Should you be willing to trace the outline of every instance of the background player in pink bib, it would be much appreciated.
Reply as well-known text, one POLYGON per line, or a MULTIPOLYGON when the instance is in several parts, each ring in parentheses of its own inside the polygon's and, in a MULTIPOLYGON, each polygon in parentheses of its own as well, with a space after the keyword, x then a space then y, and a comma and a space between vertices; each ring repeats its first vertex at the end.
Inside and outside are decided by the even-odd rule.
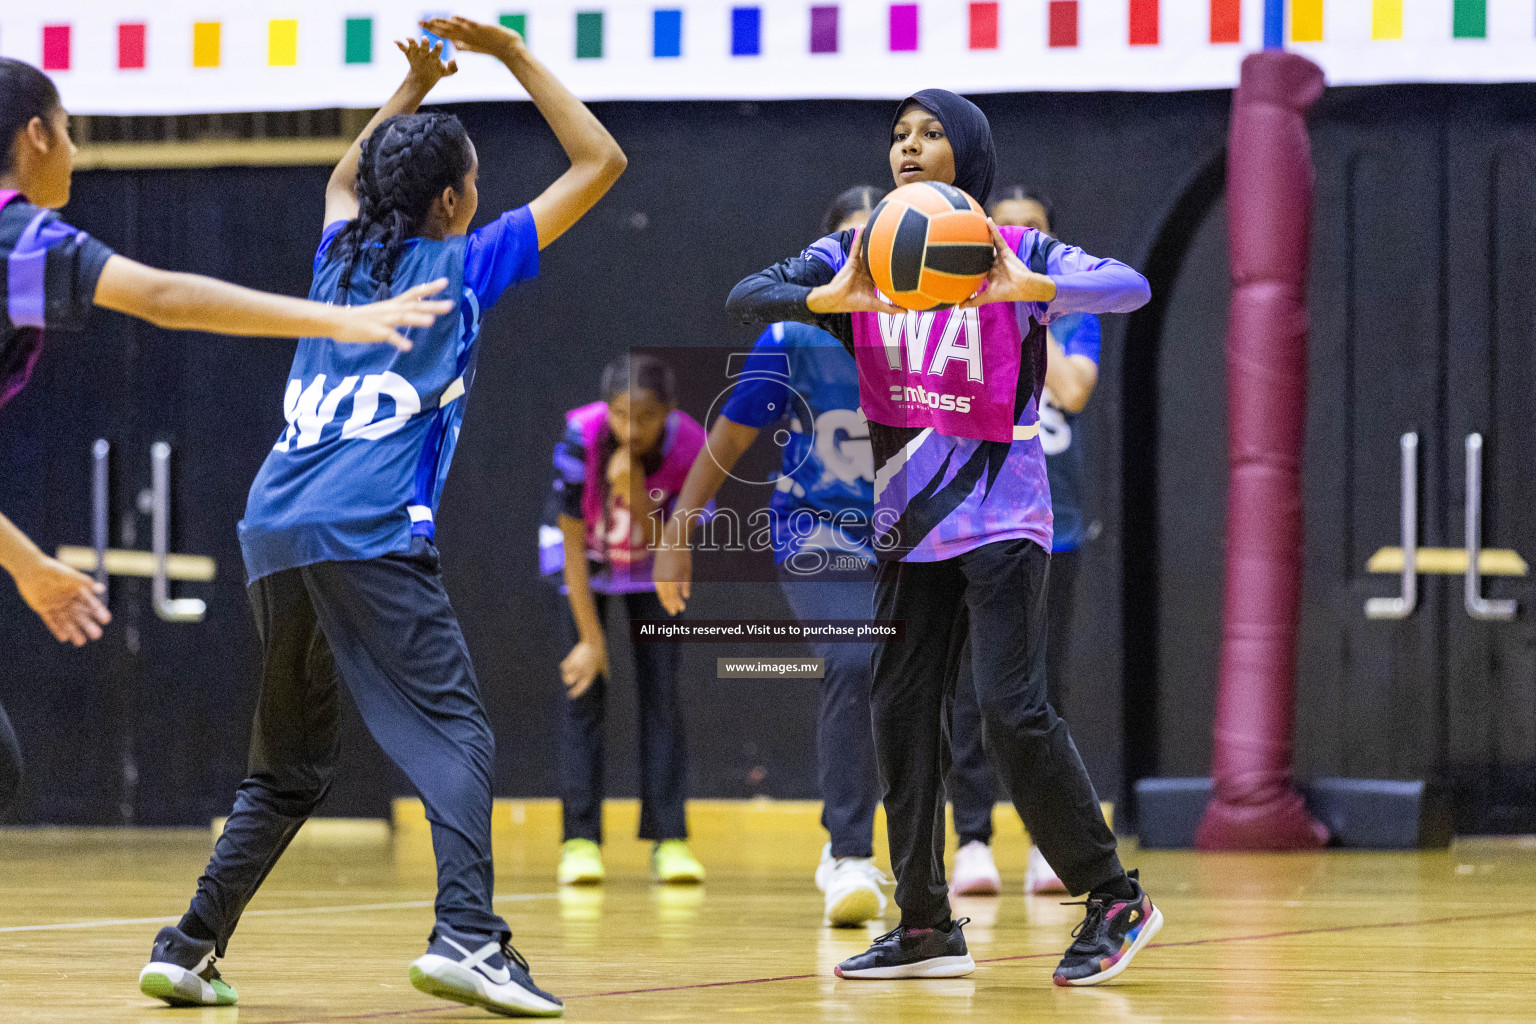
MULTIPOLYGON (((566 415, 566 432, 554 451, 554 531, 541 547, 541 569, 547 573, 563 572, 565 598, 560 599, 559 619, 569 652, 560 665, 567 698, 561 709, 560 763, 564 840, 558 878, 564 884, 594 884, 606 874, 601 860, 605 698, 610 671, 603 619, 609 603, 621 603, 630 619, 659 619, 665 617, 652 580, 653 550, 693 462, 705 445, 705 428, 676 406, 674 372, 659 360, 643 354, 626 354, 608 365, 603 375, 602 400, 574 409, 566 415)), ((678 691, 679 643, 671 640, 634 645, 635 677, 639 693, 641 804, 639 838, 653 841, 652 874, 663 883, 698 883, 705 871, 686 846, 685 794, 686 756, 678 691)))

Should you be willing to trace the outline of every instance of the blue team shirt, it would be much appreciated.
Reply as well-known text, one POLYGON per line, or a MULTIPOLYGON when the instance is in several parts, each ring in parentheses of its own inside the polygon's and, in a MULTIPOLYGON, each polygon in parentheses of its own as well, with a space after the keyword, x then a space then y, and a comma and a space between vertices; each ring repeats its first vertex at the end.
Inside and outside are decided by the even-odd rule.
MULTIPOLYGON (((1075 551, 1084 543, 1087 517, 1084 505, 1086 465, 1079 415, 1066 412, 1055 405, 1047 390, 1040 414, 1040 440, 1045 453, 1054 522, 1053 552, 1075 551)), ((1101 342, 1101 331, 1098 318, 1092 314, 1070 313, 1058 317, 1050 326, 1050 331, 1067 355, 1088 357, 1098 364, 1101 342)))
MULTIPOLYGON (((508 212, 475 232, 442 240, 412 239, 402 253, 391 289, 395 293, 442 276, 451 282, 443 295, 460 297, 459 307, 428 327, 407 331, 414 348, 403 353, 387 345, 340 344, 327 337, 299 340, 283 403, 286 425, 253 483, 239 533, 249 580, 319 561, 366 559, 408 549, 413 536, 433 537, 435 517, 460 430, 466 397, 472 384, 482 316, 511 284, 537 276, 539 259, 537 231, 527 206, 508 212)), ((341 263, 326 256, 344 220, 326 226, 315 259, 310 299, 332 303, 340 285, 341 263)), ((348 305, 371 302, 376 285, 367 271, 371 254, 365 252, 353 274, 348 305)))
POLYGON ((782 423, 774 437, 782 446, 782 467, 770 505, 775 560, 780 563, 805 549, 853 552, 873 561, 871 517, 873 505, 874 468, 868 425, 859 406, 859 384, 855 360, 835 337, 817 328, 802 323, 776 323, 762 334, 743 364, 734 388, 720 412, 735 423, 760 429, 782 423))

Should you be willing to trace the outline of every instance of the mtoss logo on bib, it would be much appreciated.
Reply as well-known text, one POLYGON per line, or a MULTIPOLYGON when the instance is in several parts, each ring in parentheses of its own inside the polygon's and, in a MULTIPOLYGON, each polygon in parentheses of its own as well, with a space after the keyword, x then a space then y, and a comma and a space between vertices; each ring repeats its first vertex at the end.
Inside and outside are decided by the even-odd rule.
POLYGON ((1022 340, 1012 303, 995 303, 973 309, 919 312, 900 315, 860 313, 853 316, 855 351, 862 385, 861 398, 868 418, 891 426, 932 428, 943 435, 1010 442, 1014 437, 1014 410, 1022 340))

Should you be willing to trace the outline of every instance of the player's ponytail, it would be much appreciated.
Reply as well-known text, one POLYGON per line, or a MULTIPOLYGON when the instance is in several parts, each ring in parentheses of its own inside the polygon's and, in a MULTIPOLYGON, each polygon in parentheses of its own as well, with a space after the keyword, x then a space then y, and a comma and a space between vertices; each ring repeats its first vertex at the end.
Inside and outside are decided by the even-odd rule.
POLYGON ((51 118, 61 105, 60 97, 54 84, 42 71, 22 61, 10 58, 0 58, 0 147, 5 148, 0 160, 6 173, 14 170, 16 136, 27 127, 33 118, 40 118, 51 132, 51 118))
POLYGON ((468 135, 456 116, 437 113, 415 114, 388 117, 362 144, 357 177, 358 216, 344 227, 329 250, 329 258, 343 261, 335 302, 345 305, 361 255, 370 246, 381 247, 368 268, 376 285, 374 299, 389 298, 392 280, 406 241, 419 234, 435 199, 448 187, 462 189, 473 160, 468 135))

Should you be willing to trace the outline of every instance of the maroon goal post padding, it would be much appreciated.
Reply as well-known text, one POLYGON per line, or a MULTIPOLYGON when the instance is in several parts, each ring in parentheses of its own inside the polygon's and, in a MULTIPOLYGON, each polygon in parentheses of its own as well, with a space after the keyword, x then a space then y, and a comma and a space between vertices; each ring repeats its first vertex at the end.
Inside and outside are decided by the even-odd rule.
POLYGON ((1314 174, 1304 116, 1325 88, 1321 68, 1299 55, 1271 49, 1246 57, 1234 96, 1228 150, 1227 193, 1232 291, 1227 349, 1229 470, 1223 634, 1213 750, 1213 795, 1196 834, 1196 847, 1208 850, 1279 850, 1320 847, 1328 841, 1328 830, 1309 815, 1293 782, 1296 653, 1303 556, 1301 476, 1306 403, 1307 337, 1306 288, 1314 174))

